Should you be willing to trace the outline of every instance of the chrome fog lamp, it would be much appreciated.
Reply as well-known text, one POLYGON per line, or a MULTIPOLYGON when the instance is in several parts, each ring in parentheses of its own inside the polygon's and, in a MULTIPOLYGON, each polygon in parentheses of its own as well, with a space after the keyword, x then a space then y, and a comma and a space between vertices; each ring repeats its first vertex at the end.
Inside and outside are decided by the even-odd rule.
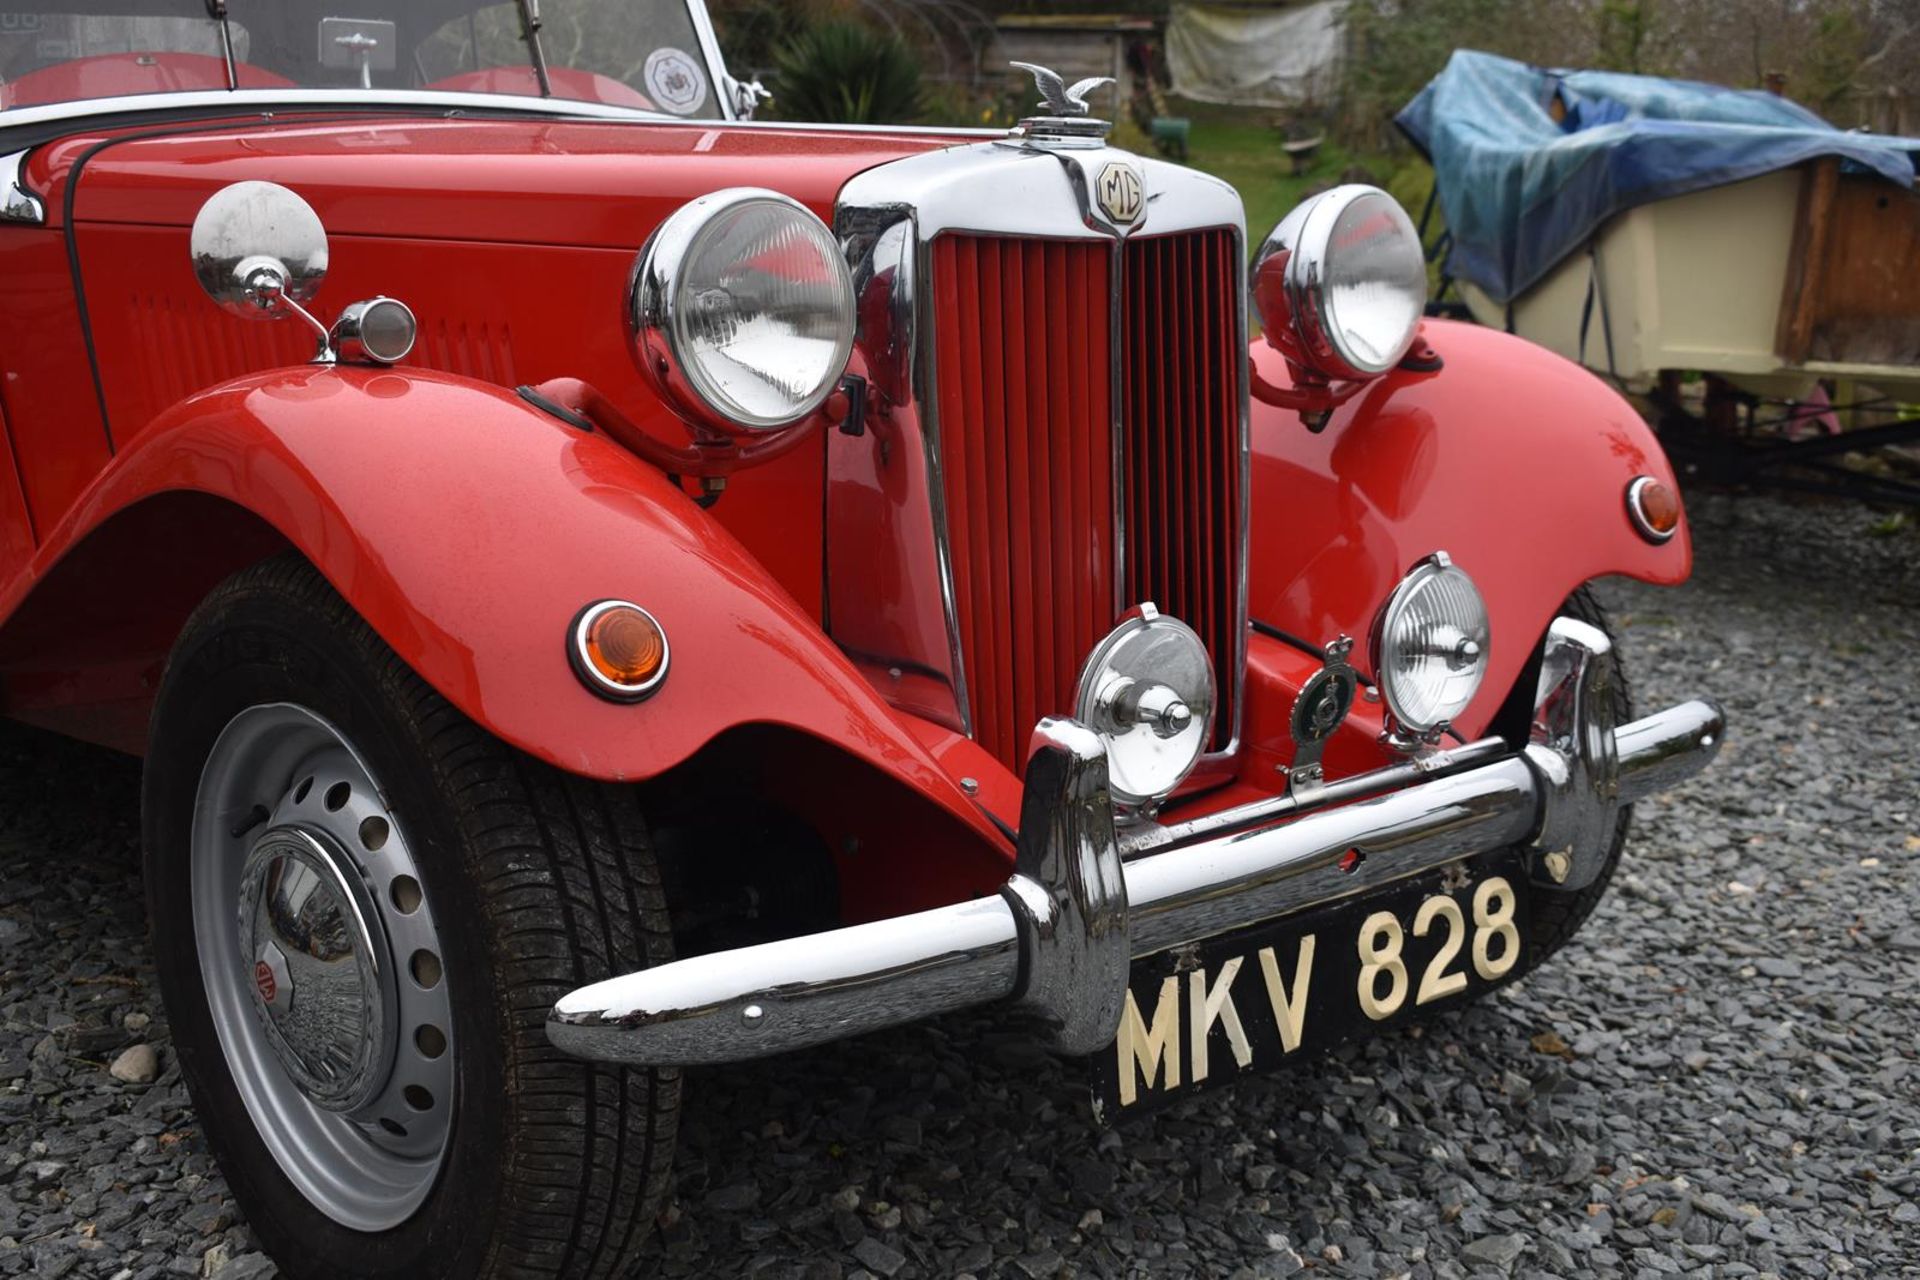
POLYGON ((769 432, 792 426, 813 413, 836 387, 850 355, 855 326, 854 297, 849 270, 831 231, 808 209, 785 195, 762 189, 733 187, 688 203, 660 225, 636 261, 628 297, 628 317, 638 365, 688 420, 733 435, 769 432))
POLYGON ((1204 643, 1186 623, 1163 615, 1150 603, 1142 605, 1097 645, 1081 671, 1075 717, 1101 735, 1107 745, 1110 789, 1114 800, 1134 807, 1164 798, 1190 773, 1205 749, 1216 696, 1213 665, 1204 643))
POLYGON ((1427 297, 1426 263, 1419 235, 1402 207, 1387 193, 1365 184, 1348 184, 1303 202, 1282 219, 1260 248, 1252 272, 1252 292, 1269 341, 1298 363, 1332 379, 1351 381, 1376 377, 1402 362, 1417 332, 1427 297))
POLYGON ((1487 670, 1491 631, 1484 602, 1471 577, 1439 551, 1417 565, 1400 583, 1381 612, 1372 637, 1373 664, 1386 704, 1399 728, 1424 736, 1435 735, 1463 711, 1478 692, 1487 670))

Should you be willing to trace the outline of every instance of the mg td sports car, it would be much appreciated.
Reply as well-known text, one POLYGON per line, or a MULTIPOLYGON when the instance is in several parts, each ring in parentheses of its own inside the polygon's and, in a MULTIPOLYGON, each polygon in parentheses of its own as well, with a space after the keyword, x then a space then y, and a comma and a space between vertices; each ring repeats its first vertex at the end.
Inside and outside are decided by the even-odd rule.
POLYGON ((1034 69, 1043 104, 1011 132, 837 128, 747 121, 760 92, 728 75, 703 9, 665 1, 11 0, 0 27, 0 693, 7 715, 144 755, 143 846, 158 978, 193 1105, 251 1225, 288 1273, 319 1276, 605 1275, 631 1266, 667 1190, 683 1067, 767 1056, 979 1005, 1090 1066, 1094 1114, 1105 1123, 1486 993, 1544 961, 1586 919, 1622 852, 1630 804, 1705 767, 1723 735, 1713 703, 1636 709, 1590 582, 1609 573, 1678 584, 1691 557, 1674 475, 1630 406, 1575 365, 1497 332, 1424 319, 1421 248, 1404 212, 1377 189, 1337 187, 1250 238, 1235 191, 1197 172, 1113 149, 1082 85, 1034 69))

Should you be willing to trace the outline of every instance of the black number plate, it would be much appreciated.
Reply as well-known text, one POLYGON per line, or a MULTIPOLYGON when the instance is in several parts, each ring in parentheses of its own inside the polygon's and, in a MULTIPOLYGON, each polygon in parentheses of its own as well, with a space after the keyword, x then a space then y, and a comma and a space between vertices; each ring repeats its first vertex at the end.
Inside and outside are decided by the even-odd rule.
POLYGON ((1498 985, 1521 970, 1527 930, 1527 887, 1520 857, 1502 851, 1347 900, 1135 961, 1121 1027, 1112 1046, 1092 1059, 1095 1117, 1103 1123, 1288 1062, 1498 985))

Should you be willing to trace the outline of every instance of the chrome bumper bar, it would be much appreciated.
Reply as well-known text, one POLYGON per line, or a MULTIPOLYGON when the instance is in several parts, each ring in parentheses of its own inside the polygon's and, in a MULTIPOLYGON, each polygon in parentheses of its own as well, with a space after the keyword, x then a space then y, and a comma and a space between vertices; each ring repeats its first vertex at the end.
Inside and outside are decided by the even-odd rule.
POLYGON ((1691 701, 1620 727, 1607 721, 1606 636, 1584 623, 1561 618, 1550 632, 1530 744, 1519 754, 1492 740, 1436 754, 1415 767, 1429 777, 1405 786, 1409 765, 1343 783, 1335 795, 1292 804, 1277 800, 1163 829, 1157 842, 1129 829, 1125 860, 1113 821, 1104 744, 1074 720, 1045 719, 1033 735, 1014 873, 999 895, 817 934, 677 961, 579 988, 554 1005, 546 1027, 552 1044, 583 1059, 665 1066, 744 1060, 810 1046, 971 1006, 1011 1000, 1037 1013, 1063 1052, 1092 1052, 1114 1035, 1133 958, 1217 935, 1493 849, 1524 846, 1533 878, 1547 888, 1578 889, 1600 873, 1620 808, 1700 772, 1715 756, 1725 727, 1721 710, 1709 701, 1691 701), (1391 785, 1401 789, 1328 806, 1391 785))

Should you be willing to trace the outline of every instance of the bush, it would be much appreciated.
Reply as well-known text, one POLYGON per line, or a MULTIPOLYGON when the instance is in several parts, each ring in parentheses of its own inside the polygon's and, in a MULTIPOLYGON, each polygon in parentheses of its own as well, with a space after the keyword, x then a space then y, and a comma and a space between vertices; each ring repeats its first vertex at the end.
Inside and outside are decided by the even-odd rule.
POLYGON ((899 123, 917 117, 921 103, 919 65, 910 51, 899 39, 849 22, 830 22, 808 30, 782 48, 776 56, 773 84, 774 104, 783 119, 829 123, 899 123))
POLYGON ((707 8, 715 27, 730 70, 742 78, 768 74, 779 49, 796 38, 819 19, 821 4, 792 0, 709 0, 707 8))

